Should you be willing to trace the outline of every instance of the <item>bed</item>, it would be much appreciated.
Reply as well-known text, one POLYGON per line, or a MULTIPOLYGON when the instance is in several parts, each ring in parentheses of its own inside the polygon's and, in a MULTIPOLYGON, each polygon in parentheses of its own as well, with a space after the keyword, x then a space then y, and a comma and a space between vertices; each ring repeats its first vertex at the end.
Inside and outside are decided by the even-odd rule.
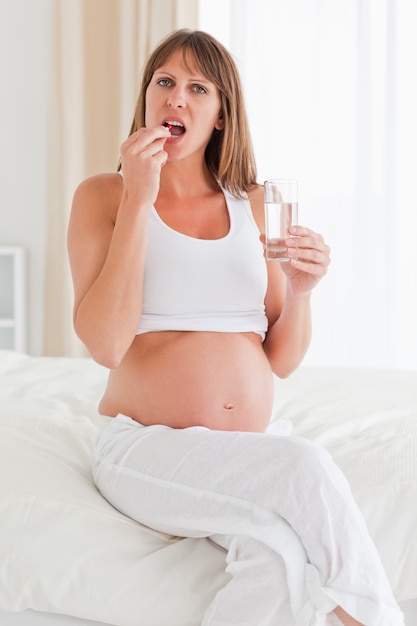
MULTIPOLYGON (((224 552, 208 539, 184 539, 155 532, 117 513, 98 493, 91 478, 91 453, 101 421, 96 409, 108 372, 88 358, 33 357, 4 349, 0 356, 0 626, 188 626, 198 626, 211 599, 227 581, 224 552)), ((276 392, 273 417, 292 421, 295 433, 313 440, 328 448, 347 476, 380 553, 398 601, 405 611, 407 626, 417 625, 417 371, 301 367, 287 380, 275 380, 276 392)))

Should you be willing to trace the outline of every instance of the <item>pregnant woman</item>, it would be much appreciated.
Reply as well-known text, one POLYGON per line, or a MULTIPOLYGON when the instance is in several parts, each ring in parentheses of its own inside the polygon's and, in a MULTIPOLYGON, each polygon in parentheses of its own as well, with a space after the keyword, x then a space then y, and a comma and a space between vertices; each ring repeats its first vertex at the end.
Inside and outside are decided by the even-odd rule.
POLYGON ((74 323, 76 332, 97 361, 110 369, 108 384, 98 410, 109 419, 97 443, 93 471, 98 490, 115 508, 141 523, 170 534, 193 537, 208 537, 225 548, 230 581, 216 596, 204 615, 203 626, 302 626, 324 624, 399 626, 405 623, 393 597, 377 553, 345 479, 325 450, 307 441, 270 429, 274 374, 285 378, 301 363, 311 335, 310 300, 312 291, 328 269, 329 249, 322 237, 304 226, 294 227, 286 243, 289 262, 281 264, 264 260, 263 188, 258 184, 239 77, 232 56, 206 32, 181 30, 170 34, 152 53, 146 65, 130 135, 121 147, 120 171, 93 177, 81 183, 75 193, 69 231, 69 249, 75 292, 74 323))

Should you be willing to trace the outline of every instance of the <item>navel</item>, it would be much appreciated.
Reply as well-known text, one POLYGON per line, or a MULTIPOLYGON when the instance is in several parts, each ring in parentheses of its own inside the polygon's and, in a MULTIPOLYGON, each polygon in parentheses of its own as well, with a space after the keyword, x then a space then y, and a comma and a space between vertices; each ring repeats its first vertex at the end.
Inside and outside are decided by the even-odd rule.
POLYGON ((225 403, 224 405, 224 409, 230 411, 228 410, 233 410, 234 408, 234 404, 232 403, 225 403))

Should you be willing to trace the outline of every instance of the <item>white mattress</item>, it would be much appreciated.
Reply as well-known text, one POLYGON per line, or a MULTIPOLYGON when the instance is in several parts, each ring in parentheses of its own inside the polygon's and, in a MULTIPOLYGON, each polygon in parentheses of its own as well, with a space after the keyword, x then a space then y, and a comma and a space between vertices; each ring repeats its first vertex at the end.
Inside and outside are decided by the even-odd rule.
MULTIPOLYGON (((91 626, 93 621, 120 626, 197 626, 215 592, 229 580, 224 572, 224 552, 208 540, 179 539, 154 532, 121 515, 100 497, 91 479, 91 456, 99 422, 96 407, 108 373, 89 359, 35 358, 0 350, 0 626, 37 626, 40 616, 27 609, 45 613, 38 626, 91 626)), ((275 417, 291 419, 295 433, 312 439, 327 447, 348 477, 385 566, 398 601, 417 599, 417 372, 341 369, 301 368, 286 381, 276 380, 275 417)))

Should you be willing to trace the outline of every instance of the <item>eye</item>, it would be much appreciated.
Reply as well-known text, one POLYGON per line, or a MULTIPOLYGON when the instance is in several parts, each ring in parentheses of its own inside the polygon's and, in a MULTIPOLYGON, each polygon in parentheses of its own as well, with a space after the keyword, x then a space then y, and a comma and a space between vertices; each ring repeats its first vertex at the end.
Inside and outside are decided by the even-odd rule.
POLYGON ((207 93, 207 90, 203 87, 201 85, 195 84, 197 85, 193 85, 193 89, 196 93, 203 94, 207 93))
POLYGON ((168 79, 159 79, 157 82, 157 84, 163 87, 166 87, 171 85, 171 81, 168 79))

